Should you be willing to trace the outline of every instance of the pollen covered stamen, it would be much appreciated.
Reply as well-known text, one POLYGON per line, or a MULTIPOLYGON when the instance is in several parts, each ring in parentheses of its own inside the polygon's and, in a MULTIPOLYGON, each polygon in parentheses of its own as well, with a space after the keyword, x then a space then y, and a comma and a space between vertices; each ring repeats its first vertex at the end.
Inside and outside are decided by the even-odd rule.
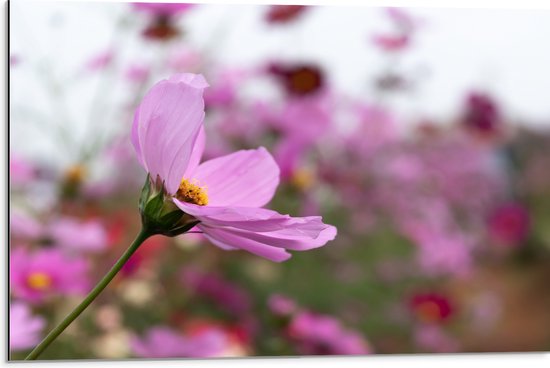
POLYGON ((176 198, 182 201, 198 205, 203 206, 208 204, 207 188, 204 186, 200 187, 197 181, 191 182, 186 179, 182 179, 178 190, 176 194, 176 198))
POLYGON ((51 276, 43 272, 34 272, 27 276, 27 283, 30 288, 37 290, 43 290, 47 289, 51 286, 52 282, 51 276))

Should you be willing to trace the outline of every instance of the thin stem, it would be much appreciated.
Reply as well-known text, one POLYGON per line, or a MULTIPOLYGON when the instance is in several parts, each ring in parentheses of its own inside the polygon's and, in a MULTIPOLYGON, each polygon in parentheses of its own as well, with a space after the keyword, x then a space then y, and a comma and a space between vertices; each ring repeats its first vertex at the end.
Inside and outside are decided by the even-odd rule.
POLYGON ((129 259, 132 255, 147 238, 153 234, 143 228, 130 246, 109 271, 101 280, 81 303, 68 315, 64 319, 61 323, 50 332, 34 350, 29 353, 25 360, 35 360, 71 323, 85 310, 106 287, 129 259))

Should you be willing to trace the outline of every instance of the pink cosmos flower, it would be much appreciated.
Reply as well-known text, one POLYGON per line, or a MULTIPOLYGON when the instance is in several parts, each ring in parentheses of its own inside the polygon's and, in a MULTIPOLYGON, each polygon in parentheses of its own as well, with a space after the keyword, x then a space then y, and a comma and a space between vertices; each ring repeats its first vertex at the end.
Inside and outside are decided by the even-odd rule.
POLYGON ((55 243, 64 248, 68 249, 95 252, 103 250, 107 247, 107 231, 100 221, 95 220, 79 221, 73 218, 66 217, 55 220, 50 226, 50 234, 55 243))
POLYGON ((11 251, 10 258, 10 287, 14 295, 22 299, 31 303, 40 303, 50 296, 68 294, 83 295, 89 288, 89 281, 86 275, 88 267, 87 261, 81 258, 68 257, 58 250, 51 249, 43 250, 31 253, 22 248, 18 248, 11 251))
POLYGON ((10 351, 26 350, 36 345, 40 340, 42 331, 45 326, 45 320, 41 317, 32 315, 32 312, 28 305, 21 302, 15 302, 10 304, 9 315, 9 347, 10 351))
POLYGON ((347 330, 343 328, 339 321, 332 317, 323 315, 318 315, 307 311, 298 313, 291 322, 288 328, 288 332, 291 338, 297 341, 299 350, 303 354, 326 355, 359 355, 372 353, 370 347, 366 341, 359 333, 347 330))
POLYGON ((131 348, 135 356, 146 358, 162 358, 185 357, 212 357, 221 355, 227 344, 227 338, 221 330, 208 329, 202 333, 191 336, 184 336, 176 331, 163 327, 154 327, 149 330, 144 338, 134 337, 131 341, 131 348))
POLYGON ((226 250, 242 249, 273 261, 281 262, 291 257, 287 250, 303 251, 319 247, 334 239, 337 231, 335 227, 323 223, 320 216, 293 218, 262 207, 271 200, 279 183, 279 169, 272 157, 263 146, 254 150, 243 150, 199 164, 205 145, 205 136, 203 128, 204 110, 203 89, 209 86, 202 75, 180 74, 158 83, 149 91, 136 111, 132 131, 132 141, 139 160, 154 183, 164 183, 162 188, 176 206, 188 216, 190 225, 195 224, 210 242, 226 250))

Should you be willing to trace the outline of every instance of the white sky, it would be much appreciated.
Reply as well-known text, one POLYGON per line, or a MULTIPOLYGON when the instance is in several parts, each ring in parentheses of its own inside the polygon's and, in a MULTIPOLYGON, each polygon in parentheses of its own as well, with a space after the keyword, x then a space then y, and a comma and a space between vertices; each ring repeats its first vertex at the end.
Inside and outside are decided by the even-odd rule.
MULTIPOLYGON (((425 116, 449 120, 458 110, 465 93, 473 88, 487 90, 503 102, 506 112, 510 117, 532 125, 550 125, 550 11, 413 8, 410 13, 425 20, 414 46, 400 62, 403 69, 420 71, 424 76, 415 94, 392 100, 401 115, 411 119, 425 116)), ((331 82, 339 89, 351 94, 369 96, 368 84, 387 61, 370 42, 371 33, 389 28, 389 23, 380 8, 345 6, 328 6, 316 8, 295 25, 273 29, 262 23, 263 5, 199 5, 181 20, 188 31, 187 42, 200 48, 209 47, 218 60, 229 65, 250 65, 277 56, 317 61, 330 71, 331 82)), ((87 59, 107 48, 112 39, 115 21, 129 8, 128 4, 108 2, 42 2, 14 1, 11 5, 11 54, 18 54, 23 62, 11 74, 11 100, 49 109, 50 98, 40 85, 43 81, 28 66, 47 59, 54 68, 54 76, 61 82, 77 74, 87 59)), ((89 111, 95 83, 78 84, 70 95, 68 113, 77 124, 85 125, 84 112, 89 111)), ((155 49, 143 49, 143 45, 131 40, 124 43, 125 54, 132 57, 154 53, 155 49)), ((12 139, 15 147, 21 138, 12 124, 12 139)))

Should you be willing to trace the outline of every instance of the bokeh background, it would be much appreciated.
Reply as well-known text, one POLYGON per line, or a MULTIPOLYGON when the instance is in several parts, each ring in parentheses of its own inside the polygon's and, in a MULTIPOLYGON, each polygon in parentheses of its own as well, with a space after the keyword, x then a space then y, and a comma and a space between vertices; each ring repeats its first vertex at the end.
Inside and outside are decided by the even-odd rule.
POLYGON ((525 351, 550 349, 550 137, 549 72, 550 11, 410 8, 406 9, 339 6, 197 5, 193 6, 87 2, 12 2, 10 8, 10 357, 19 360, 80 301, 129 244, 139 229, 138 197, 145 178, 128 139, 135 108, 151 85, 178 72, 204 73, 211 86, 206 93, 207 159, 240 149, 266 146, 281 167, 281 185, 269 207, 295 216, 318 215, 338 228, 338 238, 322 248, 297 254, 280 265, 240 251, 228 252, 211 245, 199 234, 188 234, 172 239, 156 236, 147 241, 97 301, 42 355, 45 359, 192 357, 525 351))

